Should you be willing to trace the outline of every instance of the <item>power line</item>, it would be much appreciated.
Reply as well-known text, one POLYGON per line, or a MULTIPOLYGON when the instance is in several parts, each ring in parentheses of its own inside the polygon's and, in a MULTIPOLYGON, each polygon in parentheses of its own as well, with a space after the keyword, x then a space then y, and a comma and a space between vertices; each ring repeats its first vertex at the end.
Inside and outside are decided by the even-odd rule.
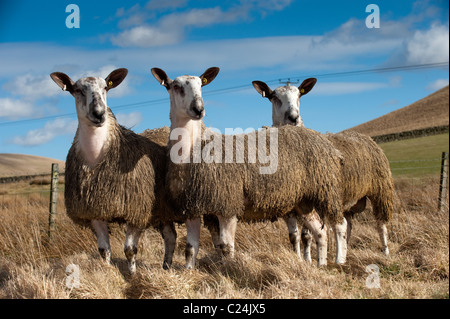
MULTIPOLYGON (((450 62, 444 62, 412 65, 380 68, 360 70, 319 74, 309 74, 286 78, 276 79, 265 81, 267 83, 273 83, 282 82, 282 79, 286 79, 290 82, 290 78, 307 78, 311 77, 324 78, 361 75, 375 73, 382 73, 423 69, 448 67, 450 62)), ((114 110, 132 108, 137 108, 165 103, 169 101, 169 98, 164 98, 160 99, 150 100, 133 103, 114 106, 114 110)), ((2 126, 22 124, 30 122, 75 116, 76 112, 69 113, 22 120, 2 122, 0 124, 2 126)), ((244 84, 235 86, 213 90, 210 90, 203 93, 204 96, 214 95, 247 89, 252 86, 249 84, 244 84)))

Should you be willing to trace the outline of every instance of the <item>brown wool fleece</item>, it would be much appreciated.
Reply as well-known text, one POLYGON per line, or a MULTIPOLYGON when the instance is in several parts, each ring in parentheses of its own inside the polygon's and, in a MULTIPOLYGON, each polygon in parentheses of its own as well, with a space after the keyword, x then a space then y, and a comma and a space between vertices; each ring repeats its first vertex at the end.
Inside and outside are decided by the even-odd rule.
MULTIPOLYGON (((274 174, 260 174, 260 167, 269 164, 249 163, 246 152, 244 158, 246 162, 220 163, 193 163, 191 154, 191 163, 179 164, 174 163, 169 159, 166 180, 167 193, 174 205, 175 211, 184 218, 194 218, 208 214, 221 215, 226 217, 237 216, 244 221, 271 220, 281 217, 299 207, 314 207, 322 218, 331 222, 342 222, 341 187, 340 189, 342 157, 325 136, 309 129, 291 126, 278 127, 278 152, 273 156, 278 156, 278 168, 274 174)), ((254 133, 243 134, 245 152, 255 151, 247 147, 249 138, 260 134, 254 133)), ((233 135, 234 155, 240 152, 239 146, 236 140, 240 135, 233 135)), ((221 139, 223 154, 225 149, 225 135, 215 134, 214 138, 221 139)), ((269 130, 265 130, 267 150, 270 149, 269 130)), ((202 149, 209 141, 202 141, 202 149)))
POLYGON ((157 141, 169 136, 167 130, 159 129, 160 131, 138 135, 118 124, 111 110, 108 109, 109 122, 110 128, 109 141, 103 157, 93 169, 84 164, 82 154, 77 150, 78 132, 69 151, 66 162, 65 185, 65 203, 68 216, 76 223, 87 227, 90 221, 96 219, 111 222, 125 222, 136 227, 143 228, 153 225, 158 226, 167 214, 164 197, 164 178, 166 163, 165 147, 143 136, 154 136, 157 141))
POLYGON ((394 199, 395 195, 393 179, 391 173, 389 163, 382 149, 368 136, 352 131, 346 131, 335 134, 327 134, 326 136, 341 153, 344 159, 344 163, 342 173, 343 181, 342 185, 343 191, 343 200, 344 208, 347 212, 357 201, 365 196, 369 198, 372 204, 376 218, 383 221, 390 221, 394 208, 394 199))

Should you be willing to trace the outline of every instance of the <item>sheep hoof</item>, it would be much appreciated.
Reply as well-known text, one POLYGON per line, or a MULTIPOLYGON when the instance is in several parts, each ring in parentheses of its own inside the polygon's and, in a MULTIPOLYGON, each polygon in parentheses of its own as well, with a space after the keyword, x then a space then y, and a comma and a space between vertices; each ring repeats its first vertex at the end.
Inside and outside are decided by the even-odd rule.
POLYGON ((194 267, 195 266, 191 263, 186 263, 185 268, 188 269, 193 269, 194 267))
POLYGON ((100 255, 104 261, 108 264, 110 264, 111 253, 109 249, 99 248, 98 250, 100 255))
POLYGON ((171 262, 169 262, 165 260, 164 262, 163 260, 163 264, 162 266, 164 270, 169 270, 171 267, 171 262))
POLYGON ((342 265, 345 264, 346 260, 344 258, 340 258, 336 260, 336 264, 338 265, 342 265))
POLYGON ((128 268, 131 275, 134 275, 136 272, 136 263, 132 263, 130 264, 129 264, 128 268))
POLYGON ((234 247, 233 247, 229 244, 221 244, 220 246, 222 254, 224 257, 228 257, 233 258, 234 256, 234 247))

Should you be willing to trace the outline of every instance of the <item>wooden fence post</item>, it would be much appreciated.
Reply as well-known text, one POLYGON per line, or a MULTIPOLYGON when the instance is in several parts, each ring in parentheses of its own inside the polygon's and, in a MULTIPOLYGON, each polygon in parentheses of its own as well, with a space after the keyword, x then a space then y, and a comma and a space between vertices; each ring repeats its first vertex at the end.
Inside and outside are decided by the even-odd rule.
POLYGON ((442 210, 445 204, 448 190, 448 175, 449 165, 448 152, 443 152, 442 154, 441 167, 440 183, 439 196, 439 202, 438 207, 439 211, 442 210))
POLYGON ((49 213, 49 229, 48 234, 50 238, 56 227, 57 202, 58 189, 57 188, 59 176, 59 165, 56 163, 52 163, 51 180, 50 198, 49 213))

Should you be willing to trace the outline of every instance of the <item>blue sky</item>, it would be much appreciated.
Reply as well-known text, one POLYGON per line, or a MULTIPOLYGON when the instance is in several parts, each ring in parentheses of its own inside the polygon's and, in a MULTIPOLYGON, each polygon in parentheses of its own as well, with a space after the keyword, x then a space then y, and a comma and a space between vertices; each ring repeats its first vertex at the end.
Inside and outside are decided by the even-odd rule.
POLYGON ((409 1, 306 1, 284 0, 198 1, 187 0, 101 1, 72 0, 68 1, 18 1, 0 2, 0 153, 19 153, 45 156, 64 160, 71 145, 77 125, 73 96, 59 89, 48 75, 55 71, 65 72, 74 80, 86 76, 107 76, 114 68, 125 67, 129 69, 128 77, 120 86, 108 93, 108 104, 122 124, 137 132, 170 124, 168 94, 150 74, 151 67, 163 68, 172 79, 183 74, 200 75, 210 66, 220 67, 221 71, 215 80, 203 89, 206 111, 205 124, 225 132, 225 128, 256 128, 271 124, 271 103, 257 93, 251 85, 252 80, 266 81, 273 89, 280 85, 278 80, 302 81, 312 75, 319 79, 313 90, 301 99, 300 113, 306 126, 321 132, 337 132, 365 122, 407 105, 448 84, 449 37, 448 2, 427 0, 409 1), (393 71, 341 74, 347 72, 437 63, 448 62, 445 66, 393 71), (366 6, 372 3, 378 5, 380 12, 380 28, 367 28, 365 22, 367 15, 366 6), (80 28, 66 28, 66 7, 75 3, 80 9, 80 28))

